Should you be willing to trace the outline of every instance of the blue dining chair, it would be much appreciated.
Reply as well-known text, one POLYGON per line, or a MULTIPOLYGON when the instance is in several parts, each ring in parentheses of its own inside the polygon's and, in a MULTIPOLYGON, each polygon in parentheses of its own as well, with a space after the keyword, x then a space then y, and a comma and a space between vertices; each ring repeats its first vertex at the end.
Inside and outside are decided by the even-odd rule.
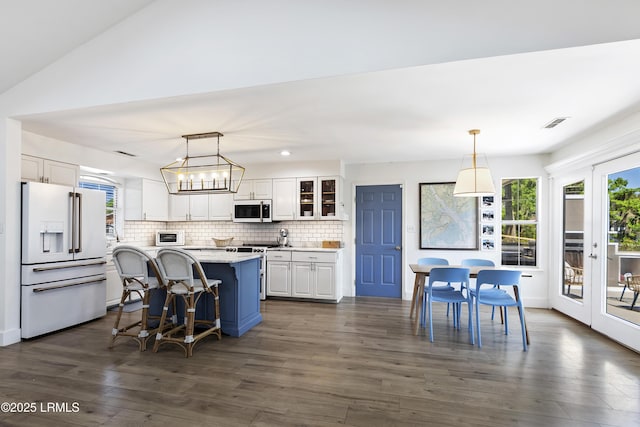
MULTIPOLYGON (((486 266, 495 267, 495 263, 491 260, 475 258, 463 259, 461 263, 462 267, 467 267, 486 266)), ((491 320, 493 320, 495 313, 495 307, 492 307, 491 320)), ((471 289, 472 297, 475 291, 475 290, 472 285, 471 289)), ((502 313, 501 311, 501 321, 503 321, 502 313)))
POLYGON ((507 307, 517 307, 519 312, 521 326, 524 351, 527 351, 526 324, 524 318, 524 310, 519 291, 521 272, 514 270, 480 270, 477 276, 475 290, 472 297, 475 305, 475 313, 477 329, 478 346, 482 347, 481 334, 481 327, 479 317, 479 307, 481 304, 494 306, 504 307, 504 315, 505 335, 508 335, 508 318, 507 307), (509 286, 513 287, 515 298, 502 289, 497 289, 496 286, 506 287, 509 286))
POLYGON ((428 318, 430 343, 434 341, 432 312, 432 302, 443 302, 453 305, 453 318, 454 328, 460 329, 460 323, 461 307, 463 303, 468 303, 469 314, 468 325, 470 336, 470 342, 474 345, 474 338, 470 294, 468 293, 469 279, 469 269, 458 267, 436 267, 431 270, 429 276, 429 281, 424 291, 425 301, 421 315, 422 319, 428 318), (460 283, 460 289, 457 289, 450 285, 453 283, 460 283), (435 285, 439 283, 447 285, 435 285), (425 309, 427 313, 425 316, 425 309))
POLYGON ((422 257, 424 258, 419 258, 417 263, 423 265, 431 265, 446 266, 450 265, 447 259, 434 257, 422 257))
MULTIPOLYGON (((448 260, 443 258, 431 257, 424 257, 418 259, 417 263, 421 265, 429 265, 444 266, 448 266, 449 264, 448 260)), ((419 291, 415 286, 412 298, 410 317, 416 302, 417 295, 419 291)), ((449 285, 443 285, 442 288, 453 288, 449 285)), ((448 304, 446 315, 449 316, 449 306, 448 304)))
POLYGON ((466 259, 462 260, 461 264, 463 267, 478 266, 495 266, 494 262, 490 260, 484 259, 468 258, 470 259, 466 259))

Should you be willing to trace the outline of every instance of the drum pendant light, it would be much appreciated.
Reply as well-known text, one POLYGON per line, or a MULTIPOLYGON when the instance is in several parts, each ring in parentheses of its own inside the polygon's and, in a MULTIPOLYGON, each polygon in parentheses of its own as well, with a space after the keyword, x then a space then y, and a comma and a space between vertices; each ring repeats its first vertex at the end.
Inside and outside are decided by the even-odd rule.
MULTIPOLYGON (((492 177, 488 166, 478 166, 478 161, 476 151, 476 136, 481 131, 477 129, 471 129, 468 134, 473 135, 473 154, 471 155, 470 168, 469 165, 468 155, 463 158, 462 166, 459 172, 454 189, 453 195, 459 197, 475 197, 495 194, 495 189, 492 177)), ((484 156, 484 164, 487 164, 486 157, 484 156)))

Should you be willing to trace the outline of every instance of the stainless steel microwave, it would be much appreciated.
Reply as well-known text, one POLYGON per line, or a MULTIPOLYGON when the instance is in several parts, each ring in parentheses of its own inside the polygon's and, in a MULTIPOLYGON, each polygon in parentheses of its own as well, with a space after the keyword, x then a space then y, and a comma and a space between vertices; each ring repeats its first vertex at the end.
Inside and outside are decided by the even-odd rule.
POLYGON ((271 208, 272 200, 239 200, 234 201, 233 212, 233 222, 251 222, 255 223, 264 222, 272 222, 272 215, 271 208))

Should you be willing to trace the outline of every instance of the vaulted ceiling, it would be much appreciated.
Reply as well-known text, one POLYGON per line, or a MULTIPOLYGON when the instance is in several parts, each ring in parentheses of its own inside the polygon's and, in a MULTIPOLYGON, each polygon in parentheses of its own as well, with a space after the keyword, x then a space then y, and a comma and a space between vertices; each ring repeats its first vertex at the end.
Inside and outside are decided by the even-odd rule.
MULTIPOLYGON (((514 155, 550 152, 560 145, 640 109, 640 29, 635 22, 640 6, 628 1, 614 13, 630 19, 614 22, 605 16, 612 2, 597 2, 604 15, 597 15, 598 7, 584 8, 590 14, 579 19, 592 19, 591 31, 584 31, 589 25, 566 20, 569 7, 562 8, 562 16, 552 16, 533 34, 530 22, 513 22, 502 12, 500 0, 487 3, 483 16, 496 16, 492 22, 485 22, 487 40, 499 36, 481 52, 465 52, 454 30, 460 28, 459 16, 442 13, 442 60, 432 60, 422 65, 387 68, 373 65, 370 71, 232 89, 199 94, 75 110, 22 116, 24 130, 110 152, 123 151, 160 165, 184 154, 181 134, 219 130, 224 133, 220 149, 238 162, 250 163, 281 160, 278 154, 283 148, 292 152, 289 160, 341 159, 347 163, 398 161, 456 157, 470 150, 472 140, 466 130, 479 127, 478 149, 490 155, 514 155), (552 130, 544 127, 555 118, 567 118, 552 130), (512 41, 504 34, 514 33, 512 41), (566 33, 560 31, 566 22, 566 33)), ((143 13, 153 0, 114 0, 107 2, 95 0, 27 0, 19 2, 0 0, 0 25, 11 34, 0 42, 0 56, 11 59, 0 73, 0 92, 39 70, 134 13, 143 13)), ((211 145, 193 143, 192 151, 211 151, 211 145)), ((413 11, 397 6, 398 16, 413 11)), ((362 19, 367 19, 367 9, 362 9, 362 19)), ((412 50, 423 48, 418 41, 412 50)), ((543 1, 541 8, 554 2, 543 1)), ((400 2, 415 5, 421 2, 400 2)))

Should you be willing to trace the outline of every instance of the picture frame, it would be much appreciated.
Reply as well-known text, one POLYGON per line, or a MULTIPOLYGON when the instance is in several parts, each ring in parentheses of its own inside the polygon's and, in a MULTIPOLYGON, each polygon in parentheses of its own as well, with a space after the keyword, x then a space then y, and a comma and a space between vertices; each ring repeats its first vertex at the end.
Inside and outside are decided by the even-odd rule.
POLYGON ((494 220, 494 213, 493 209, 482 209, 482 222, 493 222, 494 220))
POLYGON ((481 204, 482 208, 492 208, 494 204, 494 196, 482 196, 482 200, 481 204))
POLYGON ((420 221, 420 249, 477 250, 479 245, 478 220, 478 197, 453 197, 454 182, 441 182, 439 183, 419 183, 420 221))
POLYGON ((482 241, 482 250, 485 251, 491 251, 495 250, 495 240, 492 238, 483 238, 482 241))
POLYGON ((483 224, 481 225, 482 231, 482 236, 486 237, 490 236, 494 236, 494 225, 490 224, 483 224))

